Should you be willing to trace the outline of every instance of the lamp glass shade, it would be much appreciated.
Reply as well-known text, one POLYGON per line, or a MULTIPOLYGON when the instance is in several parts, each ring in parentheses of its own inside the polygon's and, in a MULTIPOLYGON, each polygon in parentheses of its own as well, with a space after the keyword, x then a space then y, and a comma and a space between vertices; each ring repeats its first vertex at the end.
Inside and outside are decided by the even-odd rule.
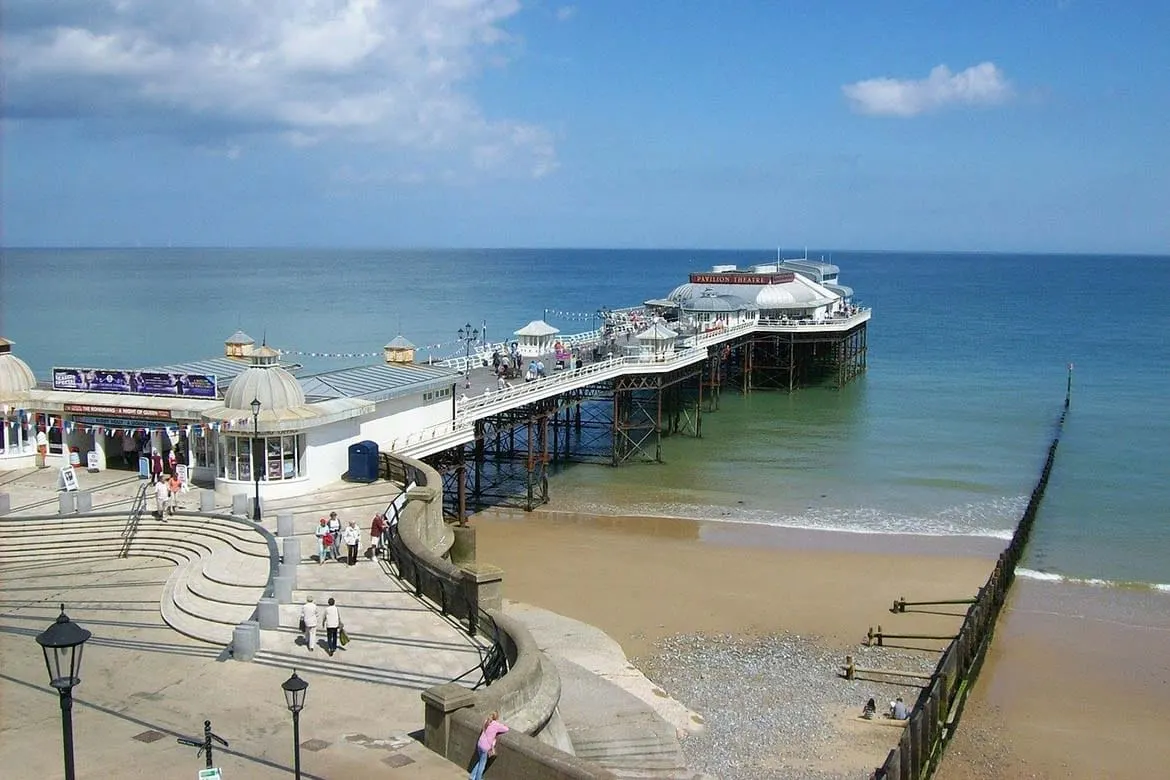
POLYGON ((250 405, 254 416, 258 415, 261 407, 261 403, 258 398, 254 398, 250 405))
POLYGON ((281 685, 285 695, 287 708, 293 713, 298 713, 302 710, 306 693, 308 687, 308 683, 297 675, 295 670, 287 681, 281 685))
POLYGON ((61 613, 52 625, 36 637, 36 641, 41 645, 44 655, 51 686, 58 689, 69 689, 79 684, 83 645, 93 634, 68 619, 61 605, 61 613))

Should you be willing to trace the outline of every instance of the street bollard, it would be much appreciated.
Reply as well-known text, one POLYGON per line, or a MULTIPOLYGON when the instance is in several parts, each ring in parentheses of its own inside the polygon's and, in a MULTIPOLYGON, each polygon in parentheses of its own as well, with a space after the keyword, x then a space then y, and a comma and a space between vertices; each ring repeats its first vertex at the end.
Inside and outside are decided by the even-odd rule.
POLYGON ((280 512, 277 516, 277 537, 289 537, 294 535, 294 521, 292 512, 280 512))
POLYGON ((300 538, 290 536, 282 539, 281 542, 282 561, 288 563, 299 564, 301 560, 300 545, 300 538))
POLYGON ((216 495, 214 491, 205 489, 200 490, 199 501, 200 511, 204 513, 213 513, 216 508, 216 495))
POLYGON ((258 621, 262 629, 267 630, 273 630, 279 628, 279 604, 276 598, 267 596, 259 599, 257 611, 258 621))
POLYGON ((76 494, 76 500, 75 507, 77 512, 82 513, 89 513, 92 509, 92 493, 88 491, 81 491, 76 494))
POLYGON ((75 503, 74 493, 69 491, 58 494, 59 502, 59 508, 58 513, 62 515, 74 513, 75 503))
POLYGON ((247 494, 243 493, 236 493, 232 495, 232 503, 231 514, 239 516, 244 516, 248 514, 248 508, 249 498, 247 494))

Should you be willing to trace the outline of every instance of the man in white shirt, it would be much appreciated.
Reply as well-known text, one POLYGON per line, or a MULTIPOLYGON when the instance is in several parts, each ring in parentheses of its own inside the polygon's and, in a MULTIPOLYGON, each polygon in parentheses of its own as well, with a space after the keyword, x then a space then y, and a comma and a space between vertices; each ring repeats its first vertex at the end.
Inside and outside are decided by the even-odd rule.
POLYGON ((327 634, 327 651, 330 656, 333 656, 337 649, 339 631, 342 625, 338 608, 335 603, 335 598, 329 597, 327 606, 324 611, 324 623, 327 634))
POLYGON ((166 481, 160 475, 155 482, 154 489, 156 504, 156 514, 161 519, 165 519, 166 512, 170 498, 170 492, 166 481))
POLYGON ((309 651, 315 651, 317 631, 320 619, 317 606, 314 602, 314 598, 310 595, 306 599, 301 611, 301 624, 304 635, 305 642, 308 647, 309 651))
POLYGON ((350 567, 356 564, 358 555, 358 549, 360 545, 361 539, 360 531, 357 527, 355 521, 351 520, 343 532, 343 540, 347 548, 347 562, 350 567))

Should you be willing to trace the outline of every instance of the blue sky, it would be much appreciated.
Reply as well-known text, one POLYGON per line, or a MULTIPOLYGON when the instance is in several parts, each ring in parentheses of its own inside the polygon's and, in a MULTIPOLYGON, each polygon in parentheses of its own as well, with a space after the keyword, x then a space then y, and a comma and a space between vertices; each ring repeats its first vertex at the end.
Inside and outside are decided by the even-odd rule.
POLYGON ((639 0, 563 3, 511 0, 196 0, 177 4, 145 0, 5 0, 2 211, 4 245, 80 245, 773 247, 1170 253, 1170 3, 1069 0, 970 3, 639 0))

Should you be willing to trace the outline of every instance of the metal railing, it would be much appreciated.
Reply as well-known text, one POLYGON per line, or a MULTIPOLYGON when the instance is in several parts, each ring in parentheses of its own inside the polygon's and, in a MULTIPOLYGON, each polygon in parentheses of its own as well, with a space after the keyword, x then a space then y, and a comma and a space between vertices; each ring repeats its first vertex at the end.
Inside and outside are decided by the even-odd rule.
POLYGON ((508 672, 508 662, 497 623, 468 593, 468 581, 432 565, 413 552, 399 534, 399 512, 410 499, 400 504, 398 499, 407 494, 409 485, 426 485, 425 472, 410 464, 382 453, 383 466, 391 473, 402 476, 404 485, 389 503, 383 514, 387 521, 384 527, 386 573, 411 586, 415 597, 432 606, 443 616, 456 622, 466 621, 465 629, 470 636, 482 635, 490 640, 489 646, 475 645, 479 654, 479 664, 451 681, 457 681, 478 670, 482 676, 473 688, 491 684, 508 672))
POLYGON ((145 509, 147 498, 147 494, 152 485, 149 481, 143 481, 133 500, 129 513, 127 523, 122 532, 123 544, 119 557, 127 558, 140 522, 142 513, 145 509))

